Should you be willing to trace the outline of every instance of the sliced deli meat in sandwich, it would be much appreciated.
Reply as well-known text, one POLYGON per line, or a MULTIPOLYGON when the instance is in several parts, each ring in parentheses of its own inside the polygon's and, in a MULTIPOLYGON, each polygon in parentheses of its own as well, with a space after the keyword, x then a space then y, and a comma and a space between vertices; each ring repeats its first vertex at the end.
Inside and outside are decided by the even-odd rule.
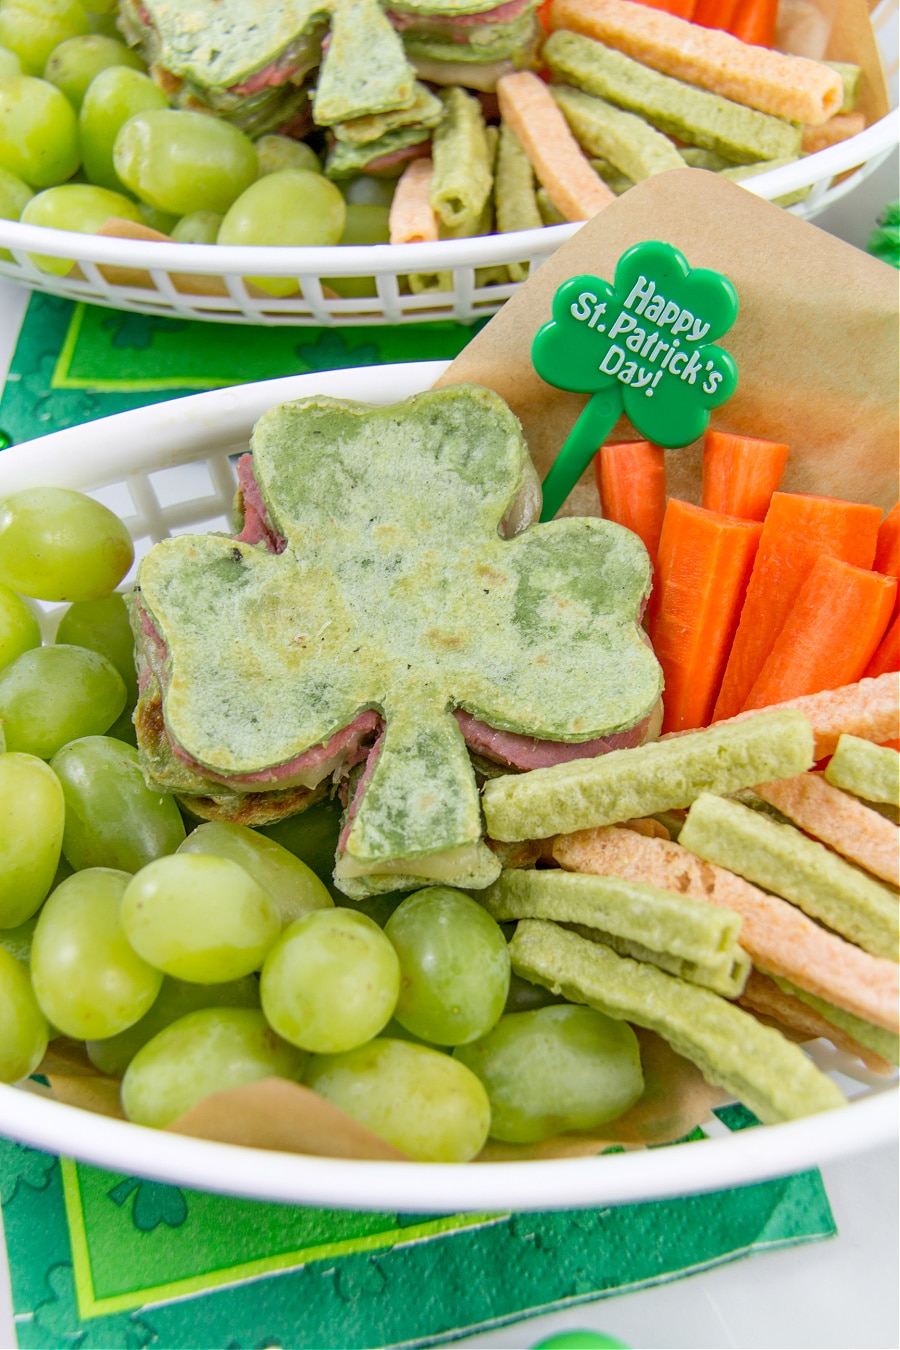
POLYGON ((274 5, 262 0, 121 0, 118 24, 129 43, 139 48, 155 79, 177 107, 217 113, 253 136, 294 121, 308 107, 308 93, 303 83, 320 62, 322 40, 327 30, 330 0, 288 0, 274 5))
POLYGON ((537 0, 508 0, 498 5, 491 0, 389 0, 388 15, 402 37, 408 54, 423 80, 444 84, 460 84, 484 90, 492 90, 501 75, 534 64, 538 39, 537 0))
POLYGON ((243 527, 239 536, 181 535, 156 544, 141 563, 134 595, 134 623, 140 653, 139 749, 147 779, 179 793, 197 813, 259 822, 295 812, 349 776, 346 817, 335 869, 335 883, 351 898, 418 886, 432 879, 479 889, 496 877, 500 862, 484 841, 478 782, 471 757, 520 768, 588 756, 650 736, 661 687, 660 668, 638 624, 650 586, 650 562, 637 536, 606 520, 570 518, 508 534, 532 516, 534 475, 518 423, 497 394, 463 384, 422 394, 386 408, 320 397, 278 406, 259 419, 241 472, 243 527))

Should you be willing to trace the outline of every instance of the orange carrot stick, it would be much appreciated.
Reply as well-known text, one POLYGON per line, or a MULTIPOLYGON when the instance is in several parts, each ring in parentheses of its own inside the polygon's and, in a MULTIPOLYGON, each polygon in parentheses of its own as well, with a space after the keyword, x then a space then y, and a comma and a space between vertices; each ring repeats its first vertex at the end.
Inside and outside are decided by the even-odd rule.
POLYGON ((771 48, 774 41, 778 4, 778 0, 739 0, 732 22, 728 26, 730 32, 736 37, 748 44, 771 48))
POLYGON ((746 712, 799 696, 816 693, 855 682, 863 675, 889 623, 898 581, 855 566, 825 554, 819 557, 801 589, 743 706, 746 712))
POLYGON ((860 568, 871 568, 874 557, 880 514, 875 507, 823 497, 775 492, 767 515, 745 602, 713 715, 714 722, 730 717, 741 711, 800 589, 820 554, 827 553, 860 568))
POLYGON ((897 577, 900 573, 900 502, 894 506, 881 523, 879 528, 873 568, 877 571, 897 577))
POLYGON ((595 459, 595 471, 603 516, 631 530, 641 538, 654 566, 666 507, 664 450, 645 441, 602 446, 595 459))
POLYGON ((788 455, 788 445, 708 429, 704 438, 702 477, 702 504, 704 508, 748 520, 763 521, 773 494, 778 488, 788 455))
POLYGON ((688 20, 693 19, 697 0, 639 0, 646 6, 662 10, 681 18, 688 20))
POLYGON ((713 512, 673 498, 668 501, 660 541, 657 565, 658 573, 648 630, 665 677, 663 732, 707 726, 735 630, 762 529, 762 525, 713 512))
POLYGON ((866 678, 875 678, 883 674, 900 670, 900 616, 896 615, 875 652, 864 673, 866 678))
POLYGON ((692 18, 694 22, 707 28, 729 31, 738 7, 739 0, 697 0, 692 18))

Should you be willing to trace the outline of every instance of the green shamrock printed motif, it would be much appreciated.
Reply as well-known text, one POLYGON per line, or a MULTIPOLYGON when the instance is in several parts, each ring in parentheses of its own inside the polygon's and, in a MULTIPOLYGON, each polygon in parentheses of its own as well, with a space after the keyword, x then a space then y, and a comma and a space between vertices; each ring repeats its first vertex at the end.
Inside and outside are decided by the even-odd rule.
POLYGON ((552 304, 553 318, 535 335, 531 357, 537 373, 552 386, 593 395, 544 483, 544 520, 552 518, 623 410, 640 434, 656 444, 676 449, 692 442, 704 432, 711 410, 729 399, 737 384, 737 367, 729 352, 713 344, 731 328, 738 313, 738 296, 729 279, 709 269, 691 269, 683 255, 668 243, 649 241, 634 245, 618 259, 614 286, 591 274, 573 277, 558 288, 552 304))
POLYGON ((504 538, 500 526, 531 473, 519 423, 497 394, 474 386, 455 386, 382 408, 319 397, 279 406, 259 419, 252 440, 254 473, 272 527, 285 541, 281 553, 214 535, 172 537, 155 546, 140 565, 137 601, 167 644, 162 703, 168 736, 202 768, 220 775, 264 775, 280 765, 279 786, 292 782, 297 759, 371 710, 383 720, 383 736, 345 837, 334 878, 342 891, 354 897, 421 884, 423 878, 479 888, 491 883, 500 865, 483 841, 479 795, 455 708, 501 731, 566 742, 585 741, 634 727, 660 697, 661 677, 656 659, 642 640, 638 618, 651 581, 647 556, 637 537, 608 521, 573 518, 504 538))
POLYGON ((179 1227, 187 1219, 187 1206, 183 1192, 179 1188, 165 1184, 128 1177, 107 1192, 115 1205, 122 1207, 133 1193, 134 1201, 132 1209, 132 1220, 138 1231, 151 1232, 161 1224, 171 1227, 179 1227))

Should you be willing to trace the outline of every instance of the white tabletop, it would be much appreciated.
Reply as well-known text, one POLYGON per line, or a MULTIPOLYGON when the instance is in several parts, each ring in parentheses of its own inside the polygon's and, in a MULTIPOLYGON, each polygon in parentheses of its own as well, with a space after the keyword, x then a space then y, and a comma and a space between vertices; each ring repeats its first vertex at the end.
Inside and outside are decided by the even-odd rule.
MULTIPOLYGON (((900 1344, 900 1317, 898 1313, 898 1159, 895 1149, 882 1148, 823 1167, 823 1178, 839 1231, 836 1239, 790 1249, 768 1252, 660 1287, 619 1296, 521 1322, 457 1342, 463 1346, 508 1347, 518 1350, 564 1328, 592 1328, 618 1337, 636 1350, 716 1350, 720 1347, 763 1350, 895 1350, 900 1344)), ((896 154, 853 193, 819 217, 816 224, 860 247, 866 244, 877 211, 900 194, 896 154)), ((25 293, 0 281, 0 379, 6 372, 27 297, 25 293)), ((16 1345, 0 1215, 0 1349, 16 1345)))

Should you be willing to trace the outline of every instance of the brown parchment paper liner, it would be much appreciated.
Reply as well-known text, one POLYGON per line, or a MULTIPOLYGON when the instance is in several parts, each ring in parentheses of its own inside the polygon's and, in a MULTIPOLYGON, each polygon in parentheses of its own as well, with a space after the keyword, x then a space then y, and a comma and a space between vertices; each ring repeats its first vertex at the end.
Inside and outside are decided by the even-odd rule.
MULTIPOLYGON (((782 488, 792 492, 810 492, 891 507, 898 496, 897 423, 898 375, 898 274, 894 269, 716 175, 698 170, 674 170, 639 183, 584 226, 534 276, 466 347, 437 382, 439 386, 469 381, 495 389, 519 417, 539 474, 543 478, 587 399, 552 388, 538 378, 529 359, 533 335, 550 318, 552 297, 563 280, 583 272, 612 280, 619 255, 636 242, 655 238, 679 247, 692 267, 712 268, 730 277, 739 294, 738 321, 720 342, 736 359, 740 378, 734 397, 712 414, 711 427, 787 442, 790 454, 782 488)), ((669 495, 699 502, 701 452, 699 444, 665 455, 669 495)), ((561 514, 597 515, 600 507, 592 470, 586 472, 561 514)), ((637 434, 623 417, 610 440, 633 440, 637 434)))
MULTIPOLYGON (((209 1095, 168 1128, 173 1133, 262 1149, 350 1159, 408 1161, 408 1157, 309 1088, 275 1076, 244 1087, 209 1095)), ((573 1132, 528 1145, 508 1145, 490 1140, 476 1161, 505 1161, 594 1155, 613 1145, 636 1148, 673 1142, 692 1132, 728 1094, 706 1083, 699 1070, 655 1034, 636 1027, 646 1087, 640 1101, 617 1121, 593 1131, 573 1132)), ((88 1058, 82 1044, 62 1038, 52 1043, 38 1071, 49 1079, 51 1096, 63 1103, 124 1120, 119 1097, 120 1082, 99 1072, 88 1058)))

